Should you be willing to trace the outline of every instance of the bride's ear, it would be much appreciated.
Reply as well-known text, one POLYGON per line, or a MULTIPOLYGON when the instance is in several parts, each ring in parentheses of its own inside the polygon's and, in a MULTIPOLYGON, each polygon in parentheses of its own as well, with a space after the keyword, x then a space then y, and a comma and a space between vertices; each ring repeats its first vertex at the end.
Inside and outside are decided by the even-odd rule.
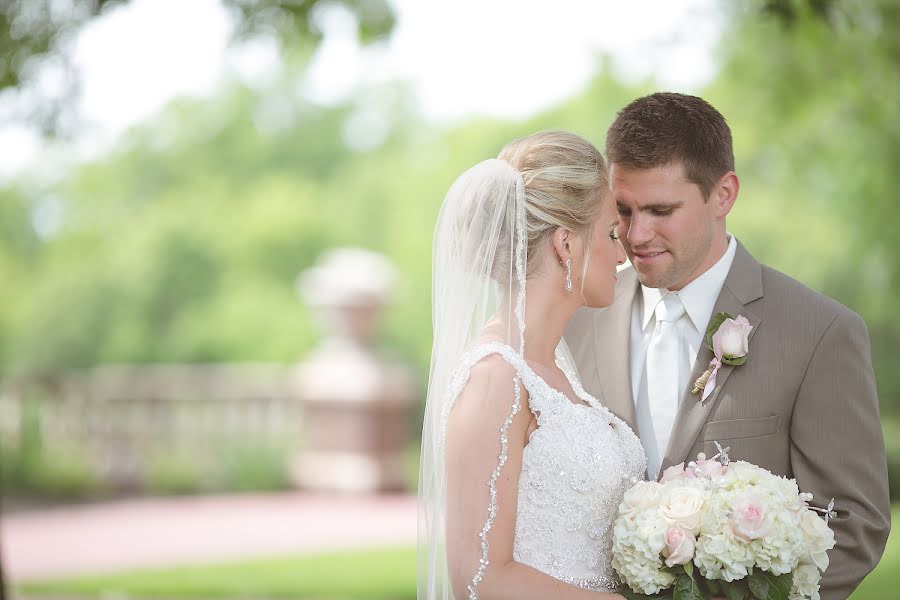
POLYGON ((554 231, 551 237, 551 241, 557 260, 560 264, 564 264, 566 260, 572 258, 574 236, 572 232, 562 227, 557 227, 554 231))

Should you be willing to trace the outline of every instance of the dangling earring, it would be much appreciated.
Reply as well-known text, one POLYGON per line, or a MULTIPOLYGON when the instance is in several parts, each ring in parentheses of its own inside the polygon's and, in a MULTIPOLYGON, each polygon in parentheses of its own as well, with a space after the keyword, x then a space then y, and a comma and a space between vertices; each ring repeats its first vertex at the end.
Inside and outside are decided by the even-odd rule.
POLYGON ((566 275, 565 288, 566 292, 571 293, 572 289, 571 270, 571 259, 567 259, 565 263, 566 269, 566 275))

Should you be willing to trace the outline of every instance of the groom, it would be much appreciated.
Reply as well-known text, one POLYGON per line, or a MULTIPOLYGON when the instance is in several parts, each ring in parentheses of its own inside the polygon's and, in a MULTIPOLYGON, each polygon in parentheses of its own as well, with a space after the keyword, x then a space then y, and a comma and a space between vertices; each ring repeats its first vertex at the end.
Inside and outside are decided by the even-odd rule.
POLYGON ((835 301, 756 261, 744 246, 726 230, 726 218, 738 197, 739 181, 735 173, 730 129, 721 114, 701 98, 671 93, 658 93, 635 100, 620 112, 608 132, 606 146, 614 197, 620 217, 619 236, 632 265, 620 273, 614 304, 605 310, 580 310, 565 333, 585 386, 638 432, 648 458, 648 477, 655 479, 669 466, 717 452, 715 442, 730 448, 731 459, 751 462, 797 481, 801 490, 815 495, 812 504, 823 508, 833 496, 838 517, 830 521, 837 541, 821 584, 822 600, 845 600, 879 561, 891 526, 885 454, 867 330, 862 318, 835 301), (721 366, 707 392, 691 393, 714 357, 703 341, 710 319, 719 312, 746 318, 751 327, 745 364, 721 366))

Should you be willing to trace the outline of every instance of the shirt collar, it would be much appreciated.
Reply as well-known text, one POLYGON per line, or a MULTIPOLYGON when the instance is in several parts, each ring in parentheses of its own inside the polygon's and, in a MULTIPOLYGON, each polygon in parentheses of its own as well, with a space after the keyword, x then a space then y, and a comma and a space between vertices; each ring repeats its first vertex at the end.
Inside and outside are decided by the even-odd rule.
MULTIPOLYGON (((702 333, 709 321, 717 299, 733 262, 737 246, 736 238, 728 233, 729 242, 725 253, 713 266, 686 286, 677 292, 688 315, 696 330, 702 333)), ((652 288, 641 285, 643 305, 642 324, 642 330, 646 330, 654 315, 656 305, 669 290, 662 288, 652 288)))

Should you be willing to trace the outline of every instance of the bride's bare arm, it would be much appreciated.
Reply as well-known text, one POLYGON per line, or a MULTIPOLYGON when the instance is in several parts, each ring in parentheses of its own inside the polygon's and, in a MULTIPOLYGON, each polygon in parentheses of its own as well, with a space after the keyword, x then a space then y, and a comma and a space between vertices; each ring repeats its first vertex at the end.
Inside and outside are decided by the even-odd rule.
MULTIPOLYGON (((501 430, 513 407, 515 370, 498 355, 486 357, 472 368, 468 382, 456 401, 449 416, 446 443, 447 503, 447 540, 448 566, 454 597, 461 600, 470 598, 468 587, 479 568, 482 552, 480 534, 489 516, 489 482, 501 455, 501 430)), ((507 432, 508 445, 505 464, 496 480, 496 514, 487 537, 489 545, 488 564, 476 588, 479 600, 511 599, 520 600, 556 599, 587 600, 623 600, 621 595, 589 591, 565 583, 530 567, 513 560, 518 485, 523 453, 533 418, 525 387, 521 385, 520 410, 512 419, 507 432)))

